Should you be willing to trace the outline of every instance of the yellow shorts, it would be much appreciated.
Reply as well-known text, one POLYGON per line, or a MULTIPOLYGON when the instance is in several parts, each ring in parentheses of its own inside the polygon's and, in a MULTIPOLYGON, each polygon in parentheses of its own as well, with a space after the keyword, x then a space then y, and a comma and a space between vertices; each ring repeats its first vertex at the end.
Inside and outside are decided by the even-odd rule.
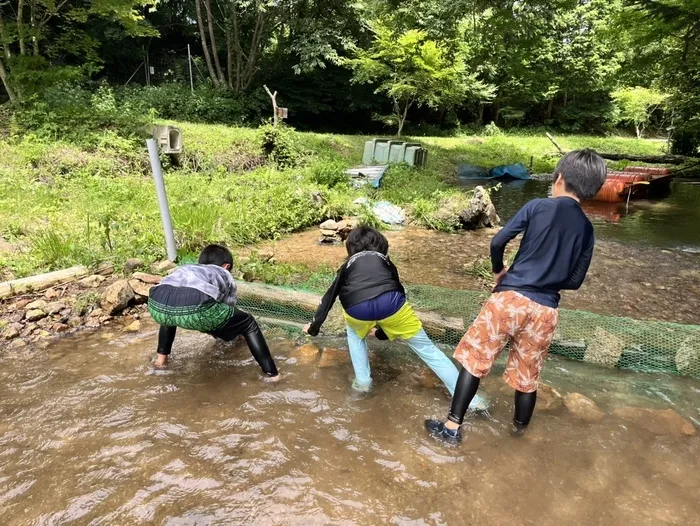
POLYGON ((389 317, 382 320, 374 321, 364 321, 353 318, 344 312, 345 319, 348 326, 352 328, 358 335, 362 339, 366 338, 372 329, 379 326, 392 341, 398 338, 405 340, 412 338, 422 329, 422 324, 410 305, 406 302, 398 312, 389 317))

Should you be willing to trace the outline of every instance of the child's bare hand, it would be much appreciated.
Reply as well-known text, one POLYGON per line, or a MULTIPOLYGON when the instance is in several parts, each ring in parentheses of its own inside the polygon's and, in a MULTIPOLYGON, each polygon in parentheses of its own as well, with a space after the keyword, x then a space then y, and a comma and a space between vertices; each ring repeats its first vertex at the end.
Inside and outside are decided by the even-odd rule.
POLYGON ((309 330, 311 326, 311 324, 309 323, 304 326, 302 330, 304 333, 309 334, 309 330))
POLYGON ((377 330, 376 328, 372 328, 368 334, 368 335, 374 337, 376 336, 377 330))
POLYGON ((498 286, 506 274, 508 270, 508 267, 504 267, 499 273, 494 274, 494 286, 498 286))

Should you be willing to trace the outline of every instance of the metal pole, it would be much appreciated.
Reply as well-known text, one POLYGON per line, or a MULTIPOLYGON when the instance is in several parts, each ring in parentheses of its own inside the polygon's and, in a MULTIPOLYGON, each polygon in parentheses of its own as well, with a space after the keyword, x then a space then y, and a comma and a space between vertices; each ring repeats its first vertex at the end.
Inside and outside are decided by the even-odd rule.
POLYGON ((190 79, 191 89, 192 94, 194 94, 194 84, 193 80, 192 61, 190 47, 189 43, 187 47, 188 53, 188 62, 190 79))
POLYGON ((166 243, 167 253, 169 260, 175 262, 177 258, 177 250, 172 225, 162 171, 162 167, 160 161, 158 147, 155 140, 151 138, 146 140, 153 173, 159 204, 166 243))
POLYGON ((148 60, 148 56, 144 45, 143 49, 144 55, 144 68, 146 87, 150 86, 149 79, 148 60))

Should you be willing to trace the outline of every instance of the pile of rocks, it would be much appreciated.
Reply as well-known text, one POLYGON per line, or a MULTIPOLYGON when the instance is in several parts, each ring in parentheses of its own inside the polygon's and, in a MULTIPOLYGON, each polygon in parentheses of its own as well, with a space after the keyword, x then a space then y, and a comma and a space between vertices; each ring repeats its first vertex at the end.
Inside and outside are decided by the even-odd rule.
POLYGON ((338 244, 344 242, 349 234, 356 225, 356 219, 348 218, 337 222, 331 219, 328 220, 322 223, 319 228, 322 236, 319 242, 321 244, 338 244))
MULTIPOLYGON (((161 281, 163 276, 134 271, 144 266, 140 260, 130 259, 124 265, 126 277, 109 276, 94 274, 68 284, 53 287, 39 293, 29 294, 0 303, 0 340, 6 340, 8 349, 18 349, 60 335, 75 332, 84 328, 96 328, 118 322, 128 331, 140 330, 140 319, 147 315, 146 305, 150 288, 161 281)), ((177 266, 172 262, 164 261, 153 265, 152 270, 165 275, 177 266)))

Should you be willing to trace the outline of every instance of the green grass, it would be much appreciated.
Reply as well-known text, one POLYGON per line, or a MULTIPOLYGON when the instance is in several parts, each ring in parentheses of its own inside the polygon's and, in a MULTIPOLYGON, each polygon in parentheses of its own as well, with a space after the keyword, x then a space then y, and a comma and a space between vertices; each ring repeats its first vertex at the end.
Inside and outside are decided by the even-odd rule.
MULTIPOLYGON (((169 200, 179 248, 184 253, 195 253, 207 242, 221 242, 236 248, 308 227, 330 217, 359 212, 352 202, 361 195, 388 200, 416 211, 415 218, 424 225, 441 228, 430 221, 439 199, 455 191, 452 187, 456 166, 462 162, 489 166, 518 162, 529 165, 532 156, 534 172, 551 172, 559 155, 549 141, 541 136, 513 135, 490 137, 419 138, 429 148, 429 166, 424 171, 392 166, 379 190, 352 190, 342 174, 344 168, 361 163, 363 145, 367 137, 302 133, 289 135, 287 146, 293 150, 293 165, 280 169, 261 160, 259 132, 255 129, 180 123, 186 151, 177 170, 164 159, 169 200)), ((22 248, 18 253, 0 255, 0 266, 5 277, 20 277, 77 263, 90 264, 107 260, 119 265, 128 257, 140 257, 148 261, 164 257, 160 216, 144 145, 110 134, 86 148, 63 142, 46 143, 30 136, 0 141, 0 236, 22 248)), ((557 136, 559 143, 566 149, 592 147, 611 152, 660 153, 662 143, 618 137, 557 136)), ((295 284, 300 269, 284 269, 279 272, 281 284, 295 284)), ((257 269, 261 279, 274 281, 268 268, 257 269)))

